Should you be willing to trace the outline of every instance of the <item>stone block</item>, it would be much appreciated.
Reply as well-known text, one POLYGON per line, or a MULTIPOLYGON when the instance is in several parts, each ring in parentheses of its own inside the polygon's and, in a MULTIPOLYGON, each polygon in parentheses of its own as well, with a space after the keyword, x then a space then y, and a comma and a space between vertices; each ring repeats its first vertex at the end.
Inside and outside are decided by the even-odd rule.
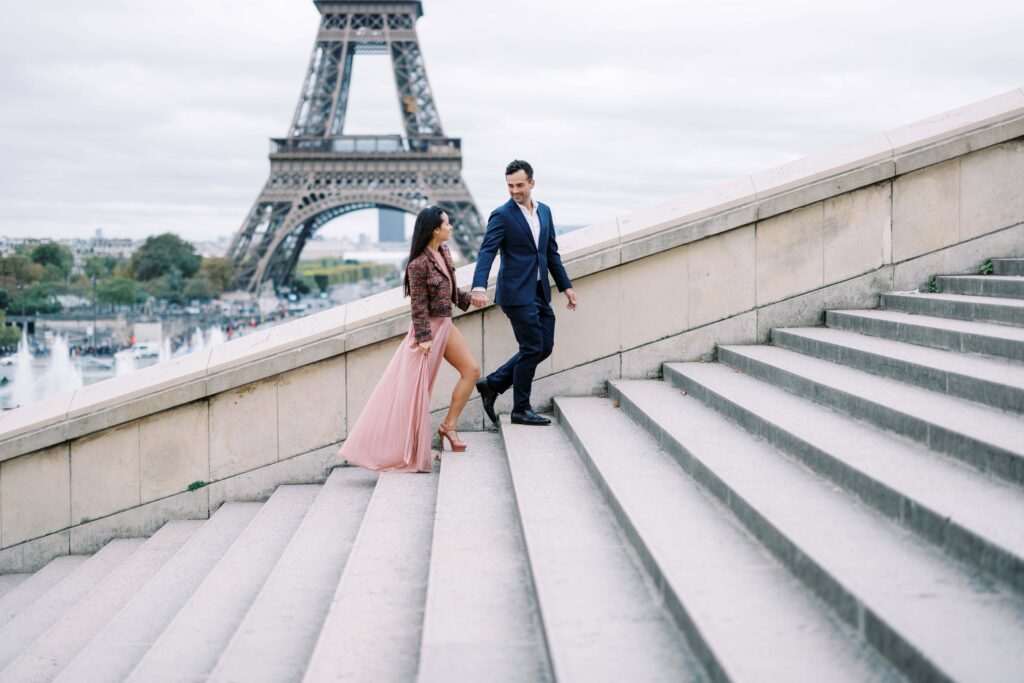
POLYGON ((896 155, 927 145, 942 139, 956 136, 992 123, 1024 113, 1024 94, 1019 90, 1013 90, 1005 93, 918 121, 886 132, 896 155))
POLYGON ((173 520, 203 520, 209 517, 208 488, 204 487, 191 492, 184 492, 110 515, 101 519, 73 527, 70 531, 70 545, 72 554, 88 554, 97 552, 112 539, 150 537, 165 524, 173 520))
POLYGON ((823 231, 824 215, 823 204, 821 202, 756 223, 756 300, 758 306, 777 301, 818 288, 823 284, 823 231))
POLYGON ((194 401, 202 399, 207 395, 207 384, 205 378, 200 377, 184 383, 157 390, 153 393, 139 395, 127 401, 100 408, 94 411, 83 411, 68 420, 66 428, 68 440, 90 435, 99 431, 111 428, 194 401))
POLYGON ((51 426, 58 425, 66 420, 67 415, 75 395, 75 391, 68 391, 40 401, 8 411, 3 412, 0 416, 0 438, 7 439, 51 426))
MULTIPOLYGON (((450 404, 451 394, 461 375, 447 361, 443 361, 435 380, 430 407, 431 411, 446 409, 450 404)), ((481 362, 483 342, 482 337, 482 316, 467 316, 453 321, 454 326, 463 336, 478 366, 481 362)), ((471 397, 476 395, 475 388, 471 397)))
POLYGON ((182 492, 194 481, 210 481, 209 404, 204 400, 163 412, 141 420, 139 424, 141 499, 144 503, 182 492))
POLYGON ((7 547, 0 549, 0 574, 15 573, 31 573, 40 569, 55 558, 68 555, 70 551, 70 530, 64 530, 7 547))
MULTIPOLYGON (((193 382, 205 376, 211 352, 219 347, 187 354, 164 363, 159 363, 120 377, 115 377, 84 387, 77 392, 71 404, 68 417, 72 419, 96 414, 109 409, 142 400, 144 405, 148 400, 164 391, 193 382)), ((149 406, 143 405, 140 410, 137 406, 130 415, 123 415, 127 419, 133 419, 145 413, 149 406)))
POLYGON ((883 133, 842 145, 824 152, 803 157, 755 174, 751 178, 758 200, 770 195, 785 192, 800 186, 844 173, 859 167, 889 158, 892 150, 887 137, 883 133))
POLYGON ((363 298, 348 304, 345 325, 345 331, 354 330, 388 318, 394 317, 408 312, 409 308, 408 300, 404 298, 404 287, 398 287, 363 298))
POLYGON ((899 262, 956 243, 959 232, 959 203, 960 183, 959 160, 955 159, 902 176, 894 180, 893 193, 892 254, 893 262, 899 262))
POLYGON ((239 365, 245 365, 255 360, 269 356, 277 352, 276 346, 272 342, 274 328, 254 331, 218 345, 211 348, 206 374, 213 375, 239 365))
POLYGON ((333 468, 342 465, 343 461, 338 455, 340 443, 322 448, 212 483, 207 489, 209 496, 209 509, 211 513, 215 511, 226 501, 266 501, 278 486, 289 484, 315 484, 324 482, 333 468))
POLYGON ((215 481, 277 461, 278 447, 277 408, 277 384, 276 377, 222 393, 210 398, 210 478, 215 481))
POLYGON ((137 422, 117 428, 106 430, 71 441, 71 523, 75 525, 105 516, 140 504, 140 467, 139 426, 137 422))
POLYGON ((671 227, 622 244, 620 248, 620 263, 625 263, 652 255, 752 224, 757 221, 759 204, 752 202, 719 212, 676 227, 671 227))
POLYGON ((965 240, 1024 222, 1024 141, 1014 140, 992 147, 970 153, 960 159, 960 241, 965 240))
POLYGON ((620 326, 621 345, 623 349, 628 349, 679 333, 688 328, 688 246, 684 245, 637 261, 633 261, 619 268, 619 295, 621 299, 621 308, 617 322, 620 326))
POLYGON ((755 189, 750 176, 745 176, 732 181, 707 188, 700 189, 656 206, 627 214, 619 218, 620 240, 625 242, 637 239, 726 211, 741 205, 754 202, 755 198, 755 189))
POLYGON ((946 274, 976 274, 980 265, 993 256, 1024 256, 1024 225, 1019 225, 989 234, 895 265, 892 286, 893 291, 917 290, 925 287, 932 276, 946 274))
POLYGON ((847 279, 881 267, 884 263, 885 243, 891 227, 891 183, 882 183, 824 201, 824 283, 829 284, 847 279))
POLYGON ((718 344, 754 344, 757 338, 757 312, 752 310, 742 314, 638 347, 623 351, 621 358, 621 377, 635 379, 661 377, 663 362, 712 361, 718 344))
POLYGON ((557 372, 617 353, 621 350, 621 304, 620 269, 613 269, 576 280, 573 288, 579 300, 576 311, 567 310, 565 296, 553 292, 551 305, 556 317, 555 341, 551 359, 553 372, 557 372))
POLYGON ((831 309, 866 309, 878 307, 880 294, 892 290, 892 267, 884 267, 869 273, 767 306, 757 309, 757 343, 768 342, 770 330, 779 327, 810 326, 821 325, 824 321, 824 311, 831 309))
POLYGON ((345 437, 346 364, 344 356, 334 358, 295 369, 281 375, 278 380, 278 427, 280 436, 279 459, 283 459, 340 441, 345 437))
POLYGON ((752 309, 755 304, 755 225, 748 225, 692 244, 689 248, 688 273, 689 279, 688 296, 689 327, 698 327, 752 309))
POLYGON ((351 433, 353 427, 397 349, 402 338, 390 339, 349 351, 346 355, 346 414, 347 422, 345 434, 351 433))
POLYGON ((0 531, 0 547, 6 547, 63 530, 70 526, 71 492, 70 450, 67 443, 0 463, 0 517, 2 524, 0 531))
MULTIPOLYGON (((618 219, 612 219, 603 222, 587 226, 562 235, 557 236, 559 251, 565 265, 567 261, 619 246, 619 230, 618 219)), ((471 278, 467 282, 467 286, 471 282, 471 278)))

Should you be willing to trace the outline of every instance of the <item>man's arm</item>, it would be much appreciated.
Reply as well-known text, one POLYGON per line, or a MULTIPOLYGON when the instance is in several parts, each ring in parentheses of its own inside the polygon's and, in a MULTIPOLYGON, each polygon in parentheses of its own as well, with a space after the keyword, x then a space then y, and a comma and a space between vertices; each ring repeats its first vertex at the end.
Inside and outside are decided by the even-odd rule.
POLYGON ((548 212, 551 219, 551 228, 549 232, 547 247, 547 265, 550 273, 554 279, 556 286, 561 293, 572 288, 572 284, 568 276, 562 263, 557 244, 553 219, 549 208, 548 212))
POLYGON ((486 304, 486 294, 487 282, 494 259, 503 242, 505 231, 505 223, 500 213, 496 210, 490 214, 485 234, 479 250, 472 285, 473 304, 478 306, 486 304))

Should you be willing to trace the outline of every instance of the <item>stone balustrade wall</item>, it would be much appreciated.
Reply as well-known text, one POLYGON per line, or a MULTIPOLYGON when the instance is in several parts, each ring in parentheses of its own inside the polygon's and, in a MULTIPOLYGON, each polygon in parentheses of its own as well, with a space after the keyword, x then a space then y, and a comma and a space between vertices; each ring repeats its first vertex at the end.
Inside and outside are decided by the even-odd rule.
MULTIPOLYGON (((920 289, 933 274, 972 272, 988 257, 1024 255, 1024 91, 1017 90, 837 149, 567 234, 559 243, 581 305, 575 313, 565 310, 563 297, 555 296, 557 327, 555 352, 539 368, 534 391, 535 407, 547 408, 553 396, 601 393, 608 378, 658 376, 662 361, 711 359, 716 344, 765 341, 772 327, 817 324, 826 308, 874 308, 882 291, 920 289)), ((0 417, 0 572, 35 570, 57 554, 93 552, 113 537, 148 535, 172 518, 205 518, 225 500, 263 499, 279 484, 322 481, 338 460, 337 451, 409 324, 407 300, 395 289, 12 412, 0 417)), ((459 315, 455 321, 486 373, 514 354, 515 342, 504 314, 495 306, 459 315)), ((445 411, 456 376, 446 365, 437 379, 432 406, 435 425, 445 411)), ((479 400, 471 400, 460 422, 464 430, 486 427, 479 400)), ((468 287, 473 266, 458 269, 459 282, 468 287)), ((511 409, 508 394, 499 400, 499 411, 511 409)))

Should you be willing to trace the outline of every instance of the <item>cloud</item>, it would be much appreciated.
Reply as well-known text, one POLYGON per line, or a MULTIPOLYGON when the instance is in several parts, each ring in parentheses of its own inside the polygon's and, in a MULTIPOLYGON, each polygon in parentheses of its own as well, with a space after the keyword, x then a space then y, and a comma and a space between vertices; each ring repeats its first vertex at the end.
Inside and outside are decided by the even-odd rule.
MULTIPOLYGON (((465 179, 483 212, 505 199, 502 170, 510 158, 528 158, 538 171, 538 196, 553 205, 560 223, 590 223, 1024 85, 1019 68, 1024 61, 1024 4, 987 0, 969 3, 738 1, 705 2, 528 0, 517 4, 426 0, 418 31, 446 134, 463 139, 465 179)), ((287 133, 319 20, 314 4, 305 0, 181 0, 175 3, 54 0, 13 5, 0 29, 0 196, 0 234, 83 235, 102 225, 108 234, 139 236, 170 228, 192 239, 228 234, 238 228, 268 175, 267 139, 287 133)), ((348 130, 398 132, 393 85, 385 62, 357 61, 356 86, 376 93, 351 102, 348 130)))

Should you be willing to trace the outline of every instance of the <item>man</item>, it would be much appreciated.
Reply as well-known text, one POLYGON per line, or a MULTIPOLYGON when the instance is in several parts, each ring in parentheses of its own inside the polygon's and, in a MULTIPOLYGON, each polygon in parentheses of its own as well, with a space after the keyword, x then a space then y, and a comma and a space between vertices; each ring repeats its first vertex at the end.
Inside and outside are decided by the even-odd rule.
POLYGON ((476 384, 488 417, 497 423, 494 407, 496 397, 512 386, 514 400, 511 421, 516 424, 547 425, 551 420, 534 413, 530 401, 531 388, 537 365, 551 354, 554 341, 555 318, 550 304, 549 272, 559 290, 567 296, 567 309, 575 311, 577 300, 559 255, 550 208, 533 200, 533 168, 525 161, 515 160, 506 167, 506 180, 511 199, 491 213, 480 250, 474 275, 470 302, 479 307, 487 304, 486 287, 492 263, 499 250, 502 257, 498 275, 495 301, 510 320, 520 350, 506 363, 476 384))

